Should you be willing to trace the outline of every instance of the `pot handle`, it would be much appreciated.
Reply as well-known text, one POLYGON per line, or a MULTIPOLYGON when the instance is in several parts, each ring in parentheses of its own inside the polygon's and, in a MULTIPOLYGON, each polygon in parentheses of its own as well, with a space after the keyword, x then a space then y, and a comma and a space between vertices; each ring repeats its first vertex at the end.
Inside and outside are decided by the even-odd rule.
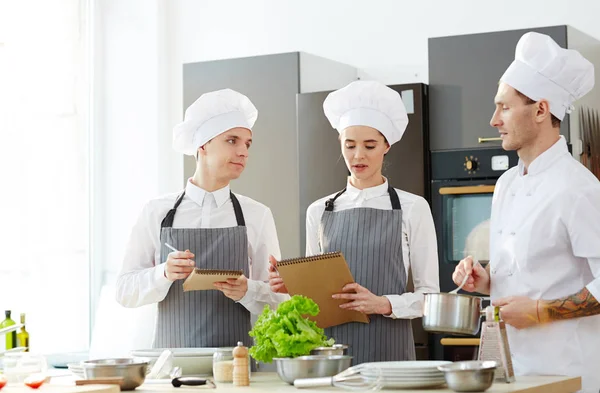
POLYGON ((294 379, 294 387, 299 388, 320 387, 333 386, 333 377, 324 377, 320 378, 312 378, 294 379))
POLYGON ((485 320, 489 322, 493 321, 497 322, 501 320, 500 313, 500 307, 496 306, 488 306, 484 309, 480 310, 480 316, 485 317, 485 320))

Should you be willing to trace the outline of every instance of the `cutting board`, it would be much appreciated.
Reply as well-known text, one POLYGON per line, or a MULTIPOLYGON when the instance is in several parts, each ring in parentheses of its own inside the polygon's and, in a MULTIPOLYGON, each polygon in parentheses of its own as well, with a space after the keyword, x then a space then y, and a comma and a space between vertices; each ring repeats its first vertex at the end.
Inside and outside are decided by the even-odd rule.
POLYGON ((9 383, 2 389, 1 393, 77 393, 119 393, 120 389, 118 385, 87 385, 83 386, 67 385, 47 383, 35 390, 20 383, 9 383))

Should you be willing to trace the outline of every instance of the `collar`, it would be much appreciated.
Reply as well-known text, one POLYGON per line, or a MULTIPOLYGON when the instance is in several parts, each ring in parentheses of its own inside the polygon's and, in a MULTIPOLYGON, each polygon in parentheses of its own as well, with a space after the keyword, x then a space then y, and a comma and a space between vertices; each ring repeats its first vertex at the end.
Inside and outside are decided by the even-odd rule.
MULTIPOLYGON (((547 169, 559 158, 568 153, 568 150, 565 138, 561 135, 558 141, 532 161, 526 173, 532 175, 537 175, 547 169)), ((519 175, 524 177, 525 168, 523 162, 519 159, 518 167, 519 175)))
POLYGON ((353 199, 357 199, 359 197, 363 197, 365 200, 377 197, 388 195, 388 183, 387 178, 384 177, 384 183, 380 185, 368 188, 361 190, 351 185, 349 178, 348 179, 346 189, 346 194, 353 199))
POLYGON ((200 206, 203 206, 203 203, 208 195, 214 197, 217 207, 220 207, 226 202, 230 199, 230 189, 229 185, 226 186, 211 193, 199 187, 192 183, 190 178, 187 183, 185 191, 186 194, 189 198, 200 206))

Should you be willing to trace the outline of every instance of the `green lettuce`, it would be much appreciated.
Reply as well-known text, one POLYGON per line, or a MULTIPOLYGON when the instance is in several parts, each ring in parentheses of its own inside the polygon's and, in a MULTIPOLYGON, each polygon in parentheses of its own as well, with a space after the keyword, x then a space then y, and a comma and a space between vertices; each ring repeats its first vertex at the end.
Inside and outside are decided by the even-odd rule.
POLYGON ((327 339, 323 330, 317 326, 315 322, 302 316, 307 315, 316 316, 320 311, 318 306, 312 299, 299 295, 293 295, 291 299, 281 303, 275 312, 266 305, 249 335, 255 338, 255 345, 250 348, 250 355, 255 359, 262 362, 270 363, 274 357, 292 357, 308 355, 312 349, 322 346, 330 346, 334 344, 334 339, 327 339))

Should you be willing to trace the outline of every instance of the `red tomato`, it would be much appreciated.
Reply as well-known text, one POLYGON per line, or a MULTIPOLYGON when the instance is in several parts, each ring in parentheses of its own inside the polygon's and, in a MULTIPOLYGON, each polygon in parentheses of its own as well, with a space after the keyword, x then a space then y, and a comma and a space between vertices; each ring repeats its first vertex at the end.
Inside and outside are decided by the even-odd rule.
POLYGON ((45 376, 41 374, 32 374, 25 379, 24 382, 25 385, 33 389, 38 389, 45 381, 45 376))
POLYGON ((0 391, 7 383, 7 379, 2 375, 0 375, 0 391))

